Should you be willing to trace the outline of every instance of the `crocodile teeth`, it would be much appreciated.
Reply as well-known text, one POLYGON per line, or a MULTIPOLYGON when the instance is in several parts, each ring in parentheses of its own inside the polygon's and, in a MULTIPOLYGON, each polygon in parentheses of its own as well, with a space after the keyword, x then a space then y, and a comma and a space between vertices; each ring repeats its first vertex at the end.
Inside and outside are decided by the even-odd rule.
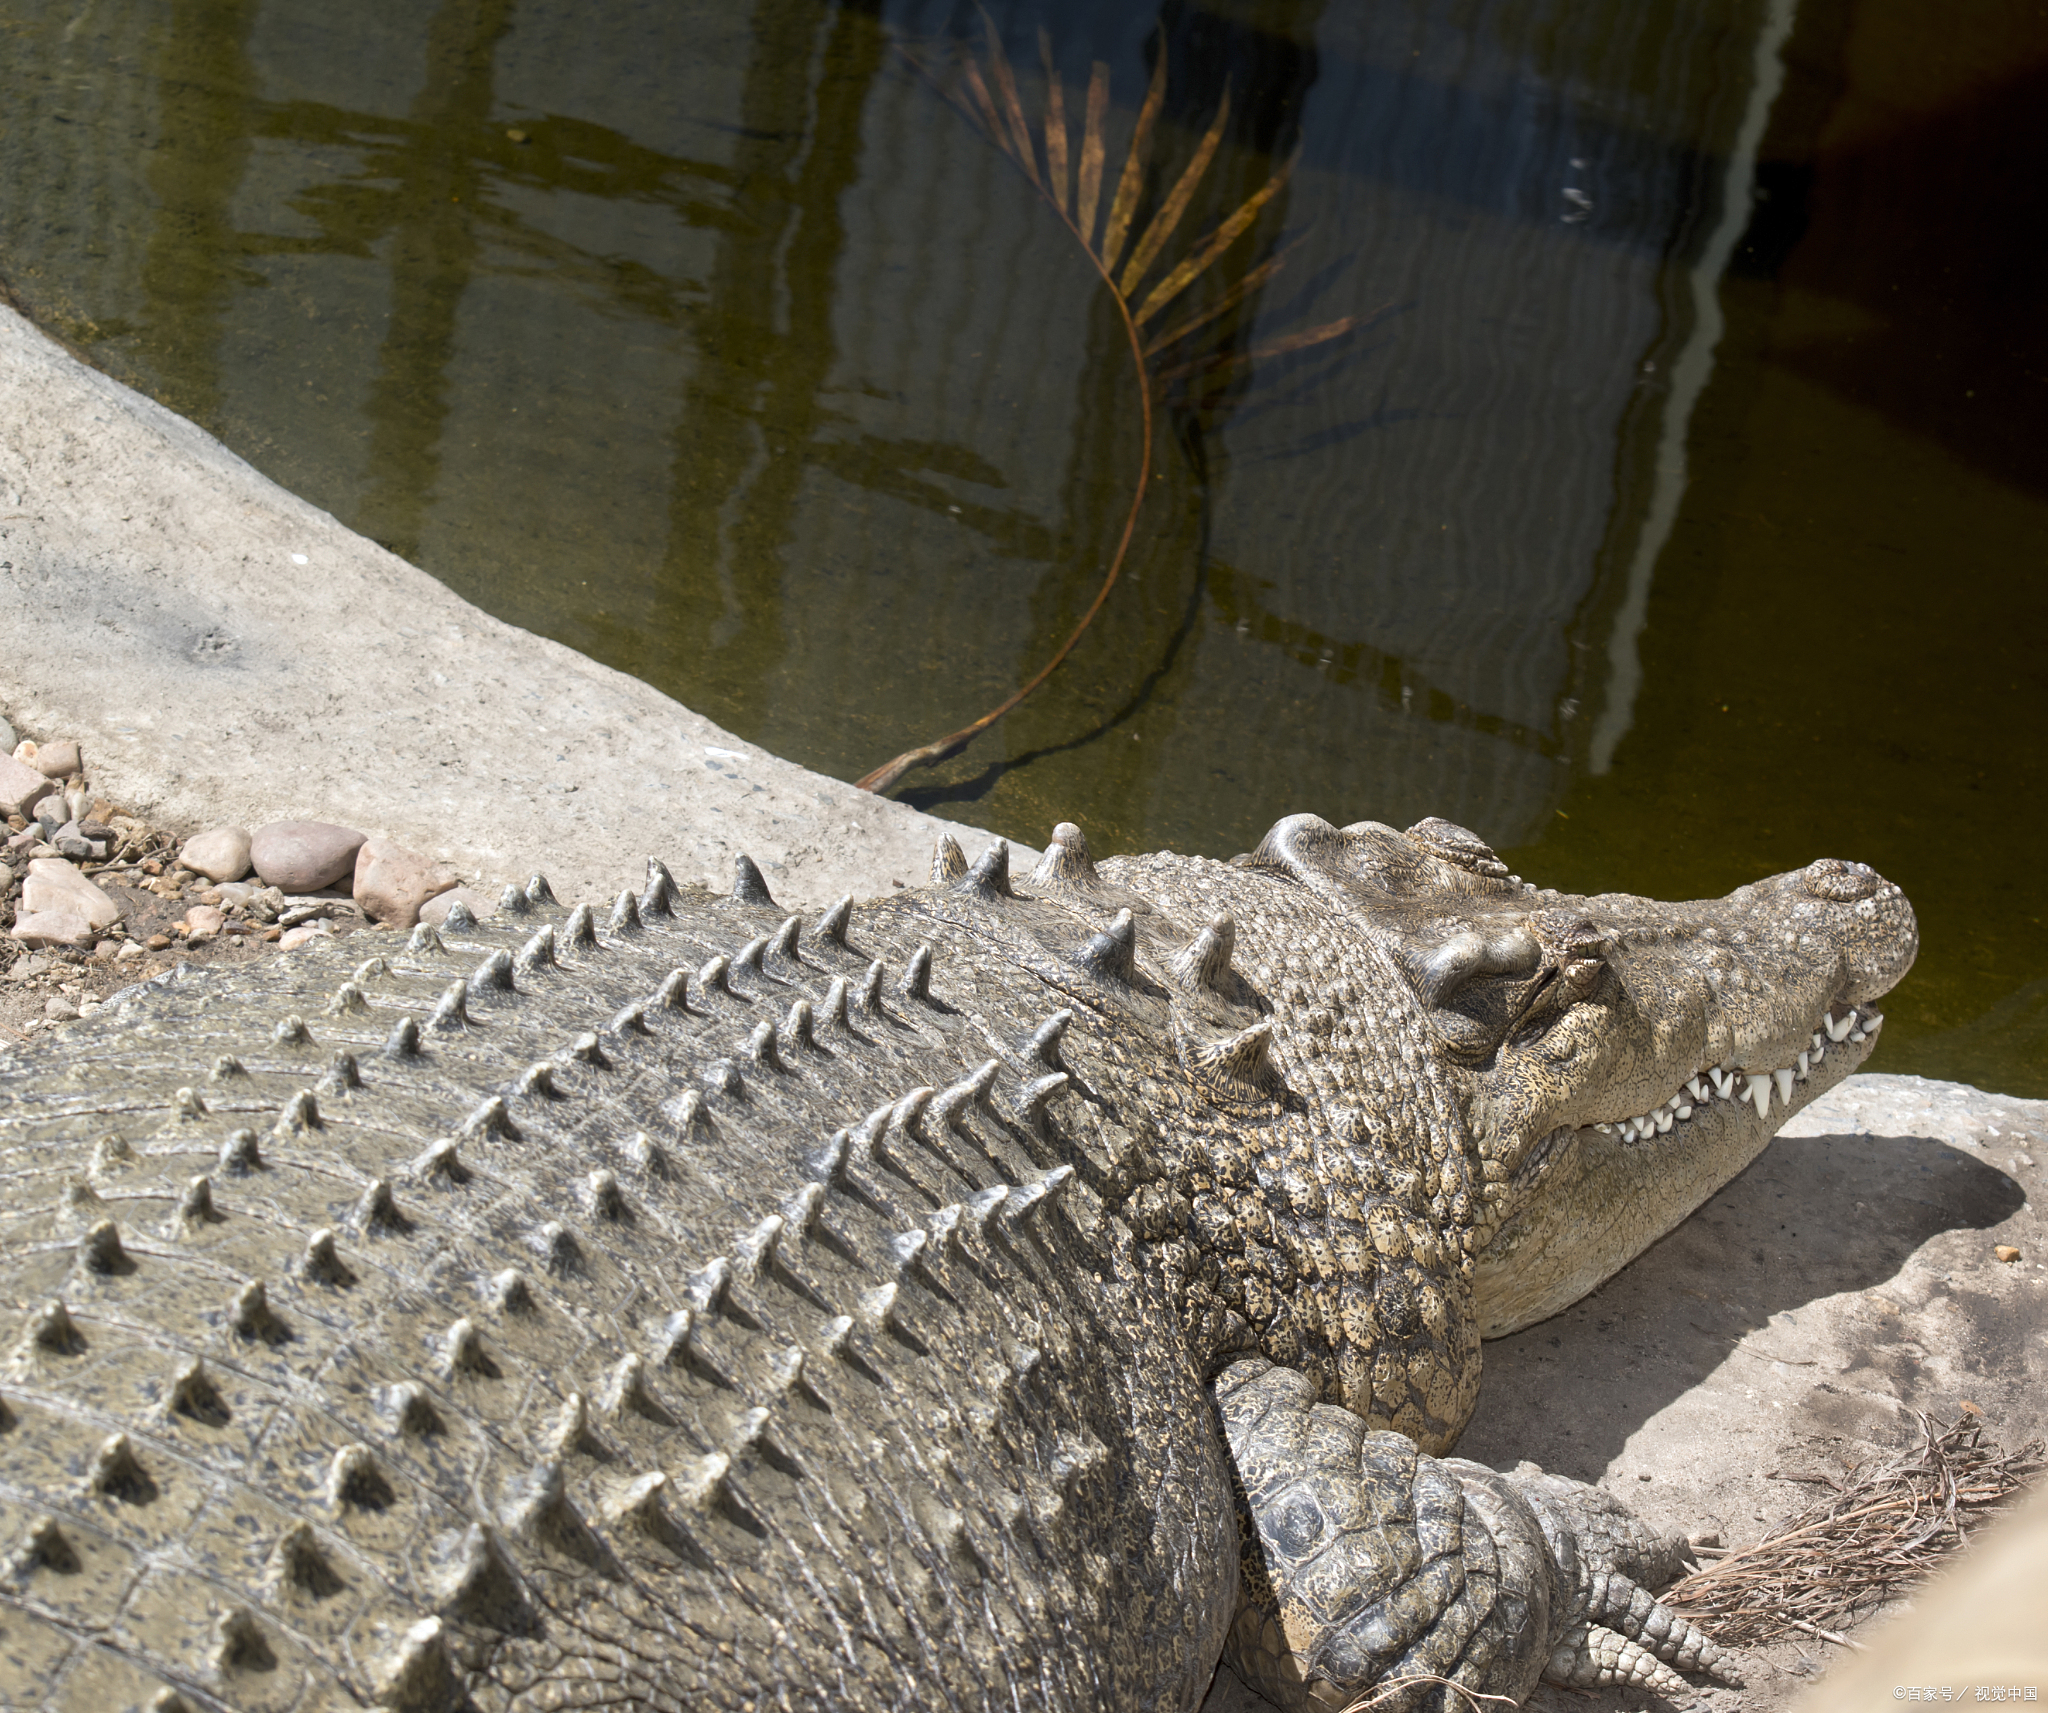
POLYGON ((1759 1118, 1767 1117, 1772 1085, 1769 1077, 1755 1073, 1749 1073, 1745 1095, 1755 1105, 1759 1118))
POLYGON ((1673 1122, 1673 1116, 1670 1110, 1661 1109, 1654 1117, 1654 1125, 1658 1134, 1669 1133, 1673 1122))
POLYGON ((1686 1084, 1686 1091, 1695 1103, 1702 1101, 1705 1097, 1704 1089, 1701 1077, 1693 1076, 1686 1084))
POLYGON ((1680 1105, 1675 1112, 1675 1117, 1681 1121, 1689 1120, 1694 1110, 1693 1105, 1680 1105))
POLYGON ((1776 1086, 1781 1105, 1789 1106, 1795 1078, 1795 1072, 1789 1068, 1782 1068, 1772 1072, 1772 1078, 1776 1086))
POLYGON ((1852 1008, 1844 1017, 1837 1019, 1830 1015, 1825 1021, 1824 1027, 1830 1040, 1839 1044, 1845 1040, 1855 1024, 1856 1014, 1852 1008))
POLYGON ((1722 1099, 1731 1098, 1733 1093, 1733 1078, 1731 1074, 1719 1068, 1715 1068, 1708 1073, 1716 1096, 1722 1099))
POLYGON ((1799 1055, 1797 1061, 1797 1072, 1802 1079, 1809 1074, 1811 1065, 1812 1055, 1809 1051, 1802 1051, 1799 1055))

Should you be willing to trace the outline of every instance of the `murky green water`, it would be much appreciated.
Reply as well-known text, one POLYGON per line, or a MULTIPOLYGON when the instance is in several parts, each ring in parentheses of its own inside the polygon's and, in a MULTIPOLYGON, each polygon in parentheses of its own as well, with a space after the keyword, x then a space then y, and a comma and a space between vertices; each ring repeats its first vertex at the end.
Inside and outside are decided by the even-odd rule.
MULTIPOLYGON (((1109 65, 1112 172, 1158 54, 1169 70, 1149 195, 1157 202, 1229 88, 1233 118, 1185 221, 1203 233, 1297 153, 1292 179, 1185 303, 1206 304, 1284 249, 1284 267, 1210 328, 1236 356, 1344 315, 1366 320, 1341 341, 1194 376, 1164 396, 1149 494, 1123 583, 1054 685, 973 747, 899 793, 1027 840, 1072 817, 1104 848, 1244 849, 1280 813, 1464 822, 1548 884, 1701 895, 1828 853, 1869 859, 1910 889, 1925 926, 1921 964, 1892 1004, 1882 1064, 2048 1096, 2048 909, 2038 897, 2048 676, 2048 318, 2040 313, 2048 19, 2015 0, 1940 15, 1891 0, 1405 0, 1391 5, 1013 6, 994 14, 1037 115, 1043 26, 1076 124, 1091 60, 1109 65)), ((13 0, 0 11, 0 274, 46 324, 298 490, 496 612, 635 673, 767 747, 846 778, 972 719, 1023 681, 1090 601, 1137 479, 1139 405, 1121 324, 1087 260, 1031 186, 902 57, 982 39, 974 9, 915 3, 585 9, 532 0, 315 7, 304 0, 13 0)))

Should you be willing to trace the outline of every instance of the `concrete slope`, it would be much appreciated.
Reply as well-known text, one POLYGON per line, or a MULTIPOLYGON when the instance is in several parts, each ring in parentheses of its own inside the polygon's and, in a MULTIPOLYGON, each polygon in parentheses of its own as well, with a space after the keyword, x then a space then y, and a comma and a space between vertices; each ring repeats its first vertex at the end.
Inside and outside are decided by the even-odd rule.
MULTIPOLYGON (((630 882, 643 854, 660 854, 680 879, 729 885, 735 853, 753 853, 780 899, 810 906, 923 880, 940 821, 767 754, 649 687, 558 644, 500 622, 266 478, 197 427, 75 360, 14 313, 0 307, 0 702, 37 735, 79 738, 94 785, 127 808, 183 830, 294 817, 334 820, 393 837, 489 884, 545 870, 563 898, 597 897, 630 882)), ((980 830, 956 828, 971 857, 990 841, 980 830)))

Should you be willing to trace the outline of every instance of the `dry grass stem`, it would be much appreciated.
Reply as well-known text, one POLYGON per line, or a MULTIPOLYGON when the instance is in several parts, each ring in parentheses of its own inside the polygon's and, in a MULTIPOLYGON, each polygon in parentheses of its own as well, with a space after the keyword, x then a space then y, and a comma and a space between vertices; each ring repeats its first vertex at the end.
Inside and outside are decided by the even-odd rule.
POLYGON ((1920 1444, 1874 1471, 1850 1470, 1840 1478, 1799 1472, 1775 1478, 1825 1484, 1832 1490, 1781 1525, 1759 1544, 1733 1552, 1675 1584, 1660 1596, 1726 1645, 1754 1646, 1800 1632, 1854 1647, 1841 1631, 1929 1571, 1964 1542, 1971 1530, 2001 1513, 2042 1467, 2043 1442, 2034 1441, 2011 1453, 1984 1442, 1981 1422, 1970 1417, 1945 1426, 1918 1412, 1920 1444))
POLYGON ((1278 170, 1176 263, 1167 254, 1216 157, 1229 121, 1228 91, 1173 186, 1132 236, 1152 173, 1151 144, 1167 90, 1164 53, 1156 63, 1098 240, 1095 233, 1107 160, 1108 66, 1093 62, 1082 114, 1078 159, 1072 161, 1065 89, 1045 31, 1038 38, 1047 91, 1042 131, 1043 164, 1012 66, 993 27, 985 17, 986 63, 963 55, 955 89, 931 79, 951 103, 1014 163, 1059 216, 1109 289, 1126 333, 1140 408, 1139 472, 1119 540, 1092 602, 1056 653, 1009 698, 966 727, 896 757, 855 782, 862 790, 886 791, 911 769, 954 754, 1042 685, 1061 664, 1101 610, 1126 561, 1151 475, 1155 397, 1167 382, 1194 374, 1219 373, 1251 361, 1327 342, 1356 327, 1363 318, 1345 317, 1249 351, 1200 354, 1154 370, 1152 360, 1230 313, 1276 272, 1284 258, 1277 255, 1254 267, 1200 311, 1147 342, 1139 330, 1221 261, 1287 181, 1292 162, 1278 170), (1138 294, 1161 265, 1166 270, 1140 300, 1138 294))

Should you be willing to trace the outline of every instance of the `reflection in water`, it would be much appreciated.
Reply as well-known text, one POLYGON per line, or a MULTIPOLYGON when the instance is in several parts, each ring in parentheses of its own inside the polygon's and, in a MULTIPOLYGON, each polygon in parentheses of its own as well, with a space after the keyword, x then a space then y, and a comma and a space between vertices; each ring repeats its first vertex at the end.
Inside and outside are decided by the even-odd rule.
POLYGON ((380 224, 356 237, 382 251, 390 267, 390 305, 369 399, 369 476, 354 526, 409 560, 418 558, 442 463, 442 442, 451 408, 449 367, 458 334, 458 314, 478 261, 480 237, 467 207, 477 203, 485 173, 472 148, 494 109, 493 48, 509 27, 513 0, 442 0, 427 24, 420 86, 408 112, 403 142, 385 166, 398 183, 385 199, 380 224))
MULTIPOLYGON (((2048 932, 2007 860, 2040 829, 2041 622, 2040 329, 2026 296, 2042 142, 2030 119, 2048 25, 1914 20, 1870 0, 1802 0, 1781 53, 1791 0, 1413 0, 1373 7, 1014 4, 993 17, 1035 109, 1040 27, 1070 91, 1099 57, 1112 67, 1111 158, 1120 158, 1151 66, 1168 65, 1155 198, 1180 170, 1227 87, 1234 119, 1188 229, 1202 230, 1299 154, 1246 251, 1288 262, 1227 330, 1240 352, 1344 314, 1370 318, 1341 348, 1262 362, 1168 414, 1132 559, 1109 607, 1047 692, 905 794, 1024 838, 1073 817, 1105 848, 1246 849, 1278 814, 1463 821, 1556 884, 1708 893, 1827 852, 1873 859, 1921 902, 1928 950, 1893 1009, 1886 1058, 2048 1094, 2034 999, 2048 932)), ((93 10, 22 0, 0 66, 0 252, 24 301, 113 370, 202 421, 269 472, 494 610, 639 674, 758 742, 846 778, 997 703, 1047 655, 1093 597, 1139 472, 1128 359, 1112 306, 1028 184, 891 51, 941 52, 964 25, 951 0, 777 0, 591 15, 541 0, 368 1, 341 20, 300 0, 153 0, 93 10)))

